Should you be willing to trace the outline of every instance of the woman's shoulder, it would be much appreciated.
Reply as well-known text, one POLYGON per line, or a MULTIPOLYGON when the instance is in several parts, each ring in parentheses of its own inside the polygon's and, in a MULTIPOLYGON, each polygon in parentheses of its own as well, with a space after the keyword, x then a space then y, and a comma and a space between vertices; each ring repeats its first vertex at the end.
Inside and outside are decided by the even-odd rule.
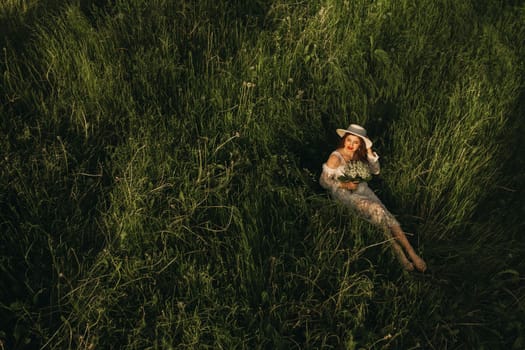
POLYGON ((334 156, 338 158, 343 161, 344 161, 344 158, 341 152, 341 151, 340 147, 339 149, 335 149, 330 155, 331 156, 329 157, 334 156))
POLYGON ((342 156, 338 151, 339 150, 334 150, 330 155, 326 163, 328 167, 333 168, 337 168, 340 164, 344 162, 344 160, 342 156))

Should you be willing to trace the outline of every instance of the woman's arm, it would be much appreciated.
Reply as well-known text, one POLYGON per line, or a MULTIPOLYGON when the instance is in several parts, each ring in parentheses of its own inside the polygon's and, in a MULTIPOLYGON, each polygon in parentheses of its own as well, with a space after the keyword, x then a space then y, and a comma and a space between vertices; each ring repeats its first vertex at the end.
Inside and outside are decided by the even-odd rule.
POLYGON ((328 190, 333 192, 340 188, 355 190, 358 185, 351 182, 345 183, 339 181, 336 177, 336 170, 339 166, 341 161, 336 155, 331 155, 327 161, 327 162, 323 164, 323 169, 319 181, 322 187, 328 190))
POLYGON ((367 151, 367 155, 370 171, 373 175, 377 175, 381 172, 380 171, 379 157, 375 151, 374 153, 370 147, 367 151))
POLYGON ((327 190, 334 191, 339 187, 340 182, 336 178, 336 169, 340 164, 340 160, 337 156, 332 154, 328 159, 326 163, 323 164, 322 168, 322 172, 319 181, 321 186, 327 190))

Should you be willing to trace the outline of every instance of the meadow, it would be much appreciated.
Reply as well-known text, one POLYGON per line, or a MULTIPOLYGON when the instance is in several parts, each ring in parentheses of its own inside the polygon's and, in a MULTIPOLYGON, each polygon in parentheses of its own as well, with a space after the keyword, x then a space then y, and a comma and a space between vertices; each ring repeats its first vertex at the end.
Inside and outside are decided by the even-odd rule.
POLYGON ((523 186, 525 182, 525 5, 524 1, 455 0, 224 0, 3 0, 0 11, 0 349, 525 349, 525 206, 523 186), (409 239, 429 265, 425 274, 401 270, 382 232, 330 198, 318 183, 321 167, 337 143, 336 129, 354 122, 366 127, 381 158, 382 172, 370 184, 409 233, 409 239))

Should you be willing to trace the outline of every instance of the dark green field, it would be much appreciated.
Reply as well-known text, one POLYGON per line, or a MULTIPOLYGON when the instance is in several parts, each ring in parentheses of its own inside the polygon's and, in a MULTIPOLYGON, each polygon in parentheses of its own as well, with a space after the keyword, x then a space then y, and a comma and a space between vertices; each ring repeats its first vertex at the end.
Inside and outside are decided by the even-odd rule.
POLYGON ((0 349, 487 349, 525 349, 525 2, 494 0, 279 0, 227 1, 205 0, 1 0, 0 15, 0 349), (317 181, 322 166, 338 140, 334 130, 352 123, 365 125, 381 158, 382 172, 370 184, 410 234, 408 238, 430 266, 425 274, 402 271, 381 231, 328 197, 317 181))

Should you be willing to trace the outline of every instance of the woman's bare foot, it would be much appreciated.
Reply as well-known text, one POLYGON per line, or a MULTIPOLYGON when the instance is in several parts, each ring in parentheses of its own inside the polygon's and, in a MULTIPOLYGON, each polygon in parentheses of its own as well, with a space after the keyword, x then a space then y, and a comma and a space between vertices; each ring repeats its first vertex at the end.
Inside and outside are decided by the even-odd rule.
POLYGON ((405 261, 401 261, 400 259, 400 262, 404 269, 409 272, 414 270, 414 264, 407 260, 405 261))
POLYGON ((408 259, 404 253, 402 248, 401 247, 397 242, 393 242, 392 245, 393 248, 396 256, 399 262, 403 267, 406 271, 412 271, 414 270, 414 266, 412 262, 408 259))
POLYGON ((418 271, 423 272, 427 269, 427 266, 425 262, 422 258, 417 255, 413 255, 415 256, 411 256, 411 259, 413 264, 418 271))
MULTIPOLYGON (((412 261, 411 266, 412 264, 412 269, 408 271, 412 271, 415 267, 418 271, 423 272, 428 268, 424 260, 420 257, 416 253, 406 237, 405 233, 402 230, 400 226, 393 226, 391 229, 393 235, 397 241, 406 251, 412 261)), ((401 254, 399 253, 399 249, 396 249, 397 254, 401 259, 401 254)), ((402 263, 404 266, 407 264, 402 261, 402 263)), ((407 257, 402 254, 405 260, 407 257)))

